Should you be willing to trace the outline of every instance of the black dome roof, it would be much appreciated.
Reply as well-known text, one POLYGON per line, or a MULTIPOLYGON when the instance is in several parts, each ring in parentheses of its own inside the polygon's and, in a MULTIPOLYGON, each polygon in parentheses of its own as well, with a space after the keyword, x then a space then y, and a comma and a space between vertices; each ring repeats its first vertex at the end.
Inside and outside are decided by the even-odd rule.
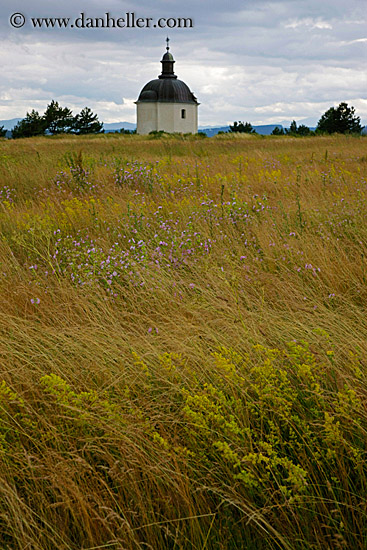
POLYGON ((137 101, 153 101, 164 102, 187 103, 197 103, 197 99, 184 82, 178 79, 170 78, 165 78, 161 79, 157 78, 147 83, 142 90, 137 101))

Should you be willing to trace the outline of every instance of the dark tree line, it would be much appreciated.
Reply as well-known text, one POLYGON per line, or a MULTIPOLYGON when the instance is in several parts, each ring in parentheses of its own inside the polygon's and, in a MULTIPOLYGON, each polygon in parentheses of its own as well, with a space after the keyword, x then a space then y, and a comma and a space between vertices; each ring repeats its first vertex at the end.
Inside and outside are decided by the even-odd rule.
POLYGON ((230 133, 234 132, 235 133, 244 133, 255 134, 256 132, 255 130, 249 122, 244 123, 240 121, 236 122, 236 120, 233 124, 229 126, 230 130, 229 131, 230 133))
MULTIPOLYGON (((318 122, 315 132, 302 123, 299 127, 294 119, 289 128, 283 128, 275 127, 271 135, 307 136, 326 133, 329 134, 335 133, 350 134, 360 134, 363 128, 360 122, 360 117, 356 116, 354 107, 349 107, 346 102, 341 102, 338 107, 332 107, 323 114, 318 122)), ((233 132, 248 133, 252 134, 256 132, 251 123, 238 121, 233 123, 230 127, 229 132, 233 132)))
POLYGON ((60 106, 58 102, 52 100, 50 104, 48 105, 44 114, 40 115, 38 111, 33 110, 29 113, 27 113, 25 118, 18 122, 12 131, 12 138, 29 137, 50 134, 54 135, 64 133, 84 134, 99 133, 103 131, 103 123, 98 122, 98 116, 92 112, 90 108, 86 107, 78 114, 74 116, 72 112, 69 108, 60 106))
POLYGON ((293 120, 289 128, 290 129, 284 128, 286 129, 277 127, 272 131, 272 135, 283 135, 300 136, 304 136, 315 135, 315 132, 305 125, 302 124, 298 126, 295 120, 293 120))
POLYGON ((323 114, 318 122, 317 127, 315 131, 309 130, 311 129, 304 125, 297 126, 296 122, 292 121, 290 128, 285 130, 283 133, 296 136, 297 135, 303 136, 321 134, 325 133, 328 134, 338 133, 345 134, 360 134, 363 128, 360 122, 360 117, 356 116, 354 107, 349 107, 346 102, 341 102, 338 107, 332 107, 323 114))

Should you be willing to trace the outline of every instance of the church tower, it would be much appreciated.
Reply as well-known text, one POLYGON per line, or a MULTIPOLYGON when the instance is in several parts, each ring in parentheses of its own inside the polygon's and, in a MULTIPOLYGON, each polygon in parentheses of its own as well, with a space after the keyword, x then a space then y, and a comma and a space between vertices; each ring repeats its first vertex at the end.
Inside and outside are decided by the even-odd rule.
POLYGON ((167 38, 167 43, 166 52, 163 56, 161 61, 162 65, 162 72, 158 78, 147 83, 141 91, 137 101, 135 102, 137 106, 137 134, 148 134, 152 131, 164 131, 170 133, 176 132, 181 133, 192 133, 194 134, 198 132, 198 103, 197 99, 184 82, 178 79, 174 72, 174 65, 175 61, 169 50, 169 39, 167 38))

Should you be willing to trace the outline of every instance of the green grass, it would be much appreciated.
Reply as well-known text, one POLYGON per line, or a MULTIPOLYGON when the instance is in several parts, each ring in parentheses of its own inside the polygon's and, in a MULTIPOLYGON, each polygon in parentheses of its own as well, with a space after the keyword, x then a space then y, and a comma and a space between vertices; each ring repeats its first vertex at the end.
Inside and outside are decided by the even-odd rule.
POLYGON ((41 138, 0 142, 0 546, 5 550, 180 549, 215 550, 254 549, 329 550, 348 548, 363 549, 367 537, 366 504, 366 365, 367 331, 366 314, 367 200, 365 138, 339 136, 307 138, 239 136, 220 136, 208 140, 192 137, 105 136, 41 138))

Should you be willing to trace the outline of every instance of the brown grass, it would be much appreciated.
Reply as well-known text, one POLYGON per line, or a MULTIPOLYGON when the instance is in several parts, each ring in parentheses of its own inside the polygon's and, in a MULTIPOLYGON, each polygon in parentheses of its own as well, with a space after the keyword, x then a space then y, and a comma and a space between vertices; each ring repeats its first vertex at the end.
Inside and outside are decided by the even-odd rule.
POLYGON ((341 136, 302 138, 220 136, 210 139, 177 136, 161 138, 107 135, 0 141, 0 506, 0 546, 6 550, 144 549, 363 549, 367 534, 366 509, 366 317, 367 169, 365 139, 341 136))

